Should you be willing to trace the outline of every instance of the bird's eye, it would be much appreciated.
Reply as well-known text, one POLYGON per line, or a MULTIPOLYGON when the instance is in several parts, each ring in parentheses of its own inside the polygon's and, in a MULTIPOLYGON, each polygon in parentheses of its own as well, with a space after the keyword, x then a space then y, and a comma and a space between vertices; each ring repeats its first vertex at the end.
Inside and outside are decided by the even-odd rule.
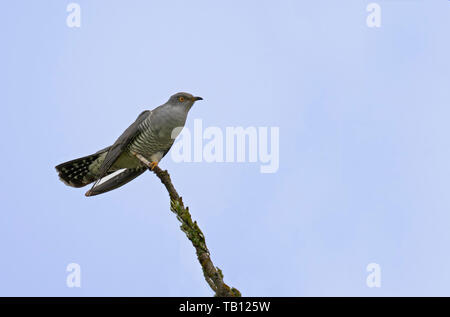
POLYGON ((183 96, 179 96, 181 97, 178 97, 178 101, 180 102, 184 102, 185 98, 183 96))

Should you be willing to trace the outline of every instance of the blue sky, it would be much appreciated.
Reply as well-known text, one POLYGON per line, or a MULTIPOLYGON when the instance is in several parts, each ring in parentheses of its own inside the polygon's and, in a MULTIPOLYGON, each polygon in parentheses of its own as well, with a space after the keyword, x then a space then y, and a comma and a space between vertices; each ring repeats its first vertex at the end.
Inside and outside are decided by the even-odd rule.
POLYGON ((169 170, 175 185, 203 230, 215 264, 223 270, 226 282, 249 296, 352 296, 450 295, 450 229, 450 106, 450 42, 450 2, 443 0, 421 1, 378 1, 382 10, 380 29, 366 26, 368 1, 352 0, 342 1, 81 1, 81 28, 69 28, 66 23, 68 1, 17 1, 4 3, 0 11, 2 126, 0 241, 0 296, 211 296, 192 248, 169 209, 167 194, 157 178, 148 172, 119 190, 86 199, 83 189, 71 189, 59 181, 53 166, 94 152, 112 143, 142 110, 155 108, 177 91, 187 91, 205 98, 191 109, 186 127, 192 128, 194 119, 202 119, 205 126, 264 126, 280 128, 280 165, 277 174, 260 174, 259 163, 174 163, 168 154, 159 165, 169 170), (81 289, 66 286, 66 266, 71 262, 81 265, 81 289), (373 262, 381 266, 381 288, 368 288, 366 266, 373 262))

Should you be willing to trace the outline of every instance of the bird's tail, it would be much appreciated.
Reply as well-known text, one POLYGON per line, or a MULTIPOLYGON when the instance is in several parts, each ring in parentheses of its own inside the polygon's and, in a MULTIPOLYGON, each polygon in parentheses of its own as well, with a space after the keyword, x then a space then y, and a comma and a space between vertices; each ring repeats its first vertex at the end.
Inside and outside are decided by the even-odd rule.
POLYGON ((91 155, 90 155, 63 163, 55 167, 59 175, 59 177, 66 185, 77 188, 82 187, 89 184, 98 179, 97 175, 91 171, 90 167, 103 153, 107 152, 108 148, 91 155))

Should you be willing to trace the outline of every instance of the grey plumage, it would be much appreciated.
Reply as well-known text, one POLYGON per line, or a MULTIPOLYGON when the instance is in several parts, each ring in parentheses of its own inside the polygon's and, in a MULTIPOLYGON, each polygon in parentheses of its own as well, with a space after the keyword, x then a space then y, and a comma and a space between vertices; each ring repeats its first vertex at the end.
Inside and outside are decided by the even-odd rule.
MULTIPOLYGON (((102 179, 96 186, 89 190, 89 195, 87 196, 92 196, 107 192, 122 186, 140 175, 146 171, 148 167, 139 167, 134 169, 130 168, 119 170, 117 175, 115 175, 111 178, 104 181, 104 183, 102 179)), ((106 179, 107 177, 103 178, 106 179)))
POLYGON ((147 168, 139 156, 156 165, 167 153, 173 144, 175 138, 184 126, 188 112, 194 103, 202 98, 193 96, 187 93, 178 93, 170 97, 167 102, 151 111, 147 110, 141 113, 134 123, 130 125, 114 143, 113 145, 91 155, 70 161, 56 166, 60 179, 66 184, 73 187, 82 187, 95 181, 93 188, 87 192, 86 196, 97 195, 115 189, 127 183, 144 172, 147 168))

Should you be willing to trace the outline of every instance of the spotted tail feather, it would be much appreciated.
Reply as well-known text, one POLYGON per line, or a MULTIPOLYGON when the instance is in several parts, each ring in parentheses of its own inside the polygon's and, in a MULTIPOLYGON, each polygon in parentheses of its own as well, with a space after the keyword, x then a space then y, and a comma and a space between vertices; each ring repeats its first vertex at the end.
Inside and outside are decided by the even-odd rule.
POLYGON ((98 179, 97 175, 93 173, 89 168, 102 154, 106 152, 108 148, 91 155, 76 159, 60 164, 55 167, 59 175, 59 177, 66 185, 77 188, 82 187, 89 184, 98 179))

